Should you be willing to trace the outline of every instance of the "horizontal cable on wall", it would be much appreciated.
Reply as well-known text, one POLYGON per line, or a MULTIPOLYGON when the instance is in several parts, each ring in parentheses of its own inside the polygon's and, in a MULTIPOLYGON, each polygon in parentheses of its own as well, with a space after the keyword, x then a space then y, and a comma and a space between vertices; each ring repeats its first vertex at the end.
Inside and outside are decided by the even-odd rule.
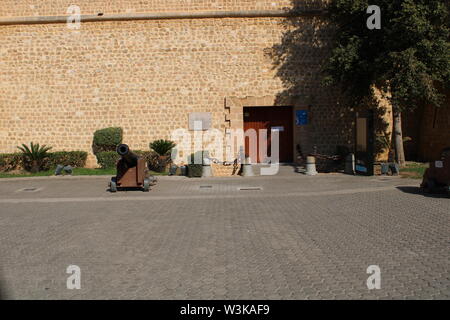
MULTIPOLYGON (((248 18, 293 17, 307 15, 321 15, 325 13, 325 10, 315 9, 304 9, 306 10, 293 12, 282 10, 261 10, 239 11, 215 11, 193 12, 179 12, 157 13, 136 13, 114 14, 108 15, 101 13, 94 15, 80 15, 81 22, 123 21, 136 20, 157 20, 180 19, 202 19, 235 18, 248 18)), ((0 25, 40 24, 66 23, 69 16, 31 16, 27 17, 0 17, 0 25)))

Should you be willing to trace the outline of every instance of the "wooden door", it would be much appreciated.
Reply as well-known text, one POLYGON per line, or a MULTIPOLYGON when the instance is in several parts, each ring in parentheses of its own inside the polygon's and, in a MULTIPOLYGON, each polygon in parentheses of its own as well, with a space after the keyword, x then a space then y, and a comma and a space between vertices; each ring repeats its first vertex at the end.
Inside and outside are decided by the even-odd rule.
MULTIPOLYGON (((258 143, 257 144, 258 155, 257 160, 258 163, 264 162, 265 159, 261 157, 260 146, 260 130, 267 130, 267 148, 266 153, 270 158, 271 154, 271 146, 272 130, 276 130, 279 131, 279 162, 289 163, 293 161, 293 111, 292 107, 244 107, 244 130, 246 131, 252 129, 256 130, 258 143)), ((249 145, 250 139, 246 137, 245 146, 246 157, 250 155, 250 147, 249 145)))

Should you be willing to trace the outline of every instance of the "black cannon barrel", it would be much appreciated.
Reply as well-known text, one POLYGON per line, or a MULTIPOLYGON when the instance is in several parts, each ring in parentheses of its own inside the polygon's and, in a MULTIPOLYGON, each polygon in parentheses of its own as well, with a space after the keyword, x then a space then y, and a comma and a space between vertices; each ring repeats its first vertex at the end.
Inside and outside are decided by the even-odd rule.
POLYGON ((139 156, 135 154, 130 150, 128 145, 124 144, 120 144, 117 148, 116 150, 117 152, 127 164, 129 168, 130 167, 133 167, 137 165, 137 161, 139 157, 139 156))

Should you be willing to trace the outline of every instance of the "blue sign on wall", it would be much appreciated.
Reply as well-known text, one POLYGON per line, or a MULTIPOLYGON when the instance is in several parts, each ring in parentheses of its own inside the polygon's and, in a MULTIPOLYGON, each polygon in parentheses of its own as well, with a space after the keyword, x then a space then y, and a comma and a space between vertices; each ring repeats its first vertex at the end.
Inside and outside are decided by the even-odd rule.
POLYGON ((303 125, 307 125, 308 123, 308 111, 306 110, 297 110, 296 113, 296 125, 298 126, 303 125))

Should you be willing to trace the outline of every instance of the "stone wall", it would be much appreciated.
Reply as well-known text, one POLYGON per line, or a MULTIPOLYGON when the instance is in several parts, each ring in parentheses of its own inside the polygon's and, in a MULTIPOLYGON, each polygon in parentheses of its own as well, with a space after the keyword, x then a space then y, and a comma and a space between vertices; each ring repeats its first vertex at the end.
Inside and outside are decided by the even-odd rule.
MULTIPOLYGON (((96 14, 100 12, 107 14, 126 13, 134 12, 138 13, 151 12, 182 11, 180 12, 215 10, 266 10, 281 9, 291 6, 291 0, 122 0, 118 1, 104 0, 2 0, 0 3, 0 16, 30 16, 37 15, 41 16, 50 15, 64 15, 70 5, 76 5, 80 7, 83 14, 96 14)), ((305 3, 309 3, 312 1, 298 1, 305 3)))
MULTIPOLYGON (((285 39, 289 27, 283 18, 224 18, 220 19, 201 19, 101 22, 84 22, 79 30, 68 29, 65 24, 21 25, 0 26, 0 145, 0 152, 14 152, 17 145, 33 141, 53 146, 55 150, 84 150, 90 152, 94 130, 111 126, 121 126, 124 130, 124 141, 134 149, 148 150, 148 143, 154 139, 169 138, 174 129, 187 128, 189 112, 210 112, 212 116, 212 127, 225 133, 228 128, 242 128, 242 105, 232 109, 226 101, 272 101, 269 105, 292 105, 297 109, 309 109, 311 122, 306 126, 296 128, 294 146, 300 142, 304 152, 310 152, 315 144, 321 153, 333 153, 338 144, 352 145, 352 111, 344 108, 338 92, 320 87, 320 64, 327 51, 327 46, 306 46, 294 57, 296 86, 292 88, 285 82, 290 75, 279 71, 284 67, 274 63, 273 49, 278 46, 287 46, 285 39)), ((137 12, 164 11, 264 9, 279 8, 288 5, 291 1, 180 1, 92 1, 78 1, 85 14, 98 12, 120 13, 134 7, 137 12)), ((31 1, 11 1, 3 0, 0 5, 0 16, 33 15, 30 9, 31 1)), ((65 13, 64 7, 72 1, 39 1, 38 15, 55 15, 65 13)), ((316 25, 317 17, 302 17, 297 19, 297 25, 311 31, 316 25)), ((327 43, 329 36, 324 32, 315 36, 319 42, 327 43)), ((96 165, 92 152, 87 160, 90 166, 96 165)))

